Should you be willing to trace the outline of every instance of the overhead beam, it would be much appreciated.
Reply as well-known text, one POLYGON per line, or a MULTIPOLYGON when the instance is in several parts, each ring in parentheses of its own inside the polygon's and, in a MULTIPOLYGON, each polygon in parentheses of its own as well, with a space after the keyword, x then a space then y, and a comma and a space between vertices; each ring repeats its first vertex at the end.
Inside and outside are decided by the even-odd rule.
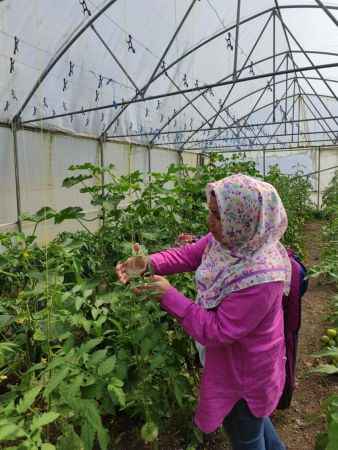
MULTIPOLYGON (((107 136, 108 139, 115 139, 133 137, 153 136, 158 133, 154 132, 139 133, 131 134, 123 134, 119 135, 107 136)), ((313 118, 299 119, 291 120, 287 120, 286 123, 289 124, 303 122, 311 122, 316 121, 323 119, 331 119, 331 117, 326 117, 320 118, 313 116, 313 118)), ((274 123, 266 123, 264 122, 254 123, 244 126, 240 126, 246 128, 251 128, 260 126, 264 125, 265 126, 274 126, 285 123, 285 121, 277 121, 274 123)), ((231 125, 233 126, 221 127, 215 127, 211 129, 206 130, 202 130, 199 132, 212 131, 218 131, 222 130, 224 131, 228 129, 236 129, 240 127, 237 125, 231 125)), ((191 130, 179 130, 175 131, 166 131, 161 133, 160 135, 166 135, 179 134, 190 133, 191 130)), ((335 117, 338 118, 338 116, 335 117)), ((193 131, 197 130, 192 130, 193 131)))
POLYGON ((18 121, 19 117, 37 90, 50 72, 56 64, 69 49, 88 28, 109 8, 118 0, 109 0, 103 7, 92 16, 90 18, 85 24, 80 27, 78 31, 75 31, 73 35, 57 50, 55 54, 47 65, 45 69, 44 69, 23 103, 17 112, 14 119, 18 121))
MULTIPOLYGON (((193 7, 198 0, 193 0, 184 15, 174 33, 165 49, 155 67, 147 83, 142 87, 140 92, 133 97, 134 101, 138 100, 139 93, 143 99, 151 83, 155 80, 157 71, 161 65, 177 36, 183 25, 190 13, 193 7)), ((107 126, 102 133, 101 136, 106 134, 111 127, 129 106, 130 103, 126 103, 121 110, 107 126)), ((161 74, 165 73, 165 70, 161 73, 161 74)))

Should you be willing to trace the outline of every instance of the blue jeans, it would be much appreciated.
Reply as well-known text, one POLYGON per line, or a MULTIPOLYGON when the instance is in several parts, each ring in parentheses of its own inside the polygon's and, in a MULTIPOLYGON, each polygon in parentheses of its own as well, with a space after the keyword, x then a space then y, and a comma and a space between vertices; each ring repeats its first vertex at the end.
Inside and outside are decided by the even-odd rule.
POLYGON ((249 409, 246 401, 240 400, 233 408, 224 421, 224 426, 231 440, 233 450, 286 450, 285 446, 281 441, 269 417, 264 417, 258 418, 253 415, 249 409))

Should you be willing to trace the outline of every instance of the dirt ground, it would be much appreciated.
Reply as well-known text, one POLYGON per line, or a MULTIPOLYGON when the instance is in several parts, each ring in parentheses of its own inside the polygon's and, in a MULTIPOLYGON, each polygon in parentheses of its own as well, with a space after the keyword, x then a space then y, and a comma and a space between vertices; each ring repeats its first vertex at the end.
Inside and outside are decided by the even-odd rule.
MULTIPOLYGON (((323 284, 312 278, 308 290, 303 299, 302 318, 302 325, 299 346, 299 357, 297 373, 297 386, 291 406, 288 410, 278 412, 273 416, 273 421, 282 439, 290 450, 314 450, 317 433, 325 429, 325 415, 323 411, 323 403, 331 393, 337 392, 338 386, 338 378, 326 378, 309 372, 316 365, 315 359, 311 355, 315 352, 320 350, 320 337, 328 325, 325 321, 329 310, 329 300, 334 293, 333 288, 323 284)), ((319 221, 307 224, 305 232, 306 266, 312 266, 318 262, 321 247, 320 234, 321 223, 319 221)), ((179 443, 179 429, 169 435, 162 435, 159 443, 155 446, 144 446, 140 441, 127 444, 120 442, 118 448, 122 450, 151 450, 183 450, 179 443)), ((230 450, 226 436, 221 431, 207 436, 203 450, 230 450)))

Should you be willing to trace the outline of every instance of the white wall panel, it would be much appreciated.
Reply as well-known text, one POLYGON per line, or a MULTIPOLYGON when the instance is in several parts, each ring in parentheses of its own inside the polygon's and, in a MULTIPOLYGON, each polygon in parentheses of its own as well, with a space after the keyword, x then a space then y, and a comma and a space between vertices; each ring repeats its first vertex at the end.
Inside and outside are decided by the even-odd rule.
POLYGON ((16 222, 17 218, 17 210, 16 197, 15 180, 14 159, 12 134, 11 129, 0 127, 0 224, 6 224, 16 222))

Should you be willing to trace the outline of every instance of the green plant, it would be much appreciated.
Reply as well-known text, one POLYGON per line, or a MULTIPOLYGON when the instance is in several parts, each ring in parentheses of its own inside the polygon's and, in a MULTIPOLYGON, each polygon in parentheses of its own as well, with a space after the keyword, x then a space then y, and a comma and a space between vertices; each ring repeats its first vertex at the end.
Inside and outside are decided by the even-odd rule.
POLYGON ((288 227, 282 241, 288 246, 290 246, 297 252, 302 255, 303 253, 303 227, 311 209, 310 195, 311 191, 311 186, 309 180, 297 172, 295 175, 286 175, 281 172, 278 166, 271 166, 268 174, 265 178, 265 181, 271 183, 277 190, 282 200, 288 216, 288 227))
MULTIPOLYGON (((181 164, 170 166, 166 173, 153 173, 149 184, 143 185, 143 175, 139 172, 117 177, 112 166, 104 168, 88 163, 70 168, 73 175, 64 180, 64 187, 79 186, 81 192, 89 195, 97 214, 90 221, 80 207, 67 207, 58 212, 47 206, 32 214, 24 214, 21 219, 35 223, 31 236, 18 233, 0 235, 0 277, 1 283, 0 326, 0 416, 0 442, 6 442, 18 449, 64 450, 69 448, 91 450, 96 446, 103 450, 109 446, 110 432, 118 416, 124 415, 136 421, 139 436, 147 442, 155 440, 166 422, 174 415, 189 435, 190 419, 195 402, 199 376, 194 345, 175 321, 162 311, 158 303, 135 297, 132 289, 143 281, 138 277, 126 287, 117 282, 114 270, 116 263, 132 254, 133 243, 141 242, 143 252, 153 252, 173 245, 178 234, 183 231, 201 235, 207 232, 205 188, 207 183, 238 172, 259 176, 254 164, 239 157, 227 159, 219 155, 211 155, 209 165, 192 168, 181 164), (38 228, 47 219, 59 224, 67 220, 77 220, 82 231, 61 233, 50 243, 41 247, 35 242, 38 228), (87 225, 92 220, 97 222, 95 231, 87 225)), ((270 177, 282 188, 293 230, 288 238, 292 244, 300 242, 298 238, 304 219, 304 210, 299 208, 298 201, 305 201, 306 191, 287 199, 286 180, 276 169, 270 177)), ((191 299, 196 295, 192 274, 171 275, 171 282, 191 299)), ((302 182, 290 178, 294 188, 302 189, 302 182)))

